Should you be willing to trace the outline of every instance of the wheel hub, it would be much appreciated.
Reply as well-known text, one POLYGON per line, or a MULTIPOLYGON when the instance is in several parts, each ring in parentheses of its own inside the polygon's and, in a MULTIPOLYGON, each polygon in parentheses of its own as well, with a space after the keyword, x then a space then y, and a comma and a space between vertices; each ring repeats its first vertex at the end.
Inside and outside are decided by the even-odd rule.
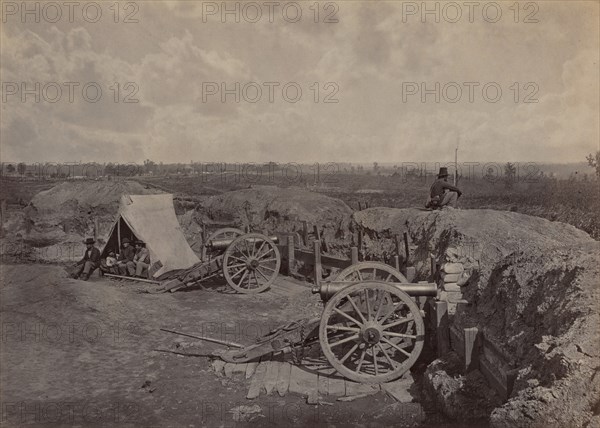
POLYGON ((379 343, 382 336, 382 332, 378 325, 370 323, 363 327, 361 334, 363 341, 370 345, 373 345, 379 343))
POLYGON ((251 270, 256 270, 259 266, 260 264, 258 260, 256 259, 250 259, 247 263, 247 268, 251 270))

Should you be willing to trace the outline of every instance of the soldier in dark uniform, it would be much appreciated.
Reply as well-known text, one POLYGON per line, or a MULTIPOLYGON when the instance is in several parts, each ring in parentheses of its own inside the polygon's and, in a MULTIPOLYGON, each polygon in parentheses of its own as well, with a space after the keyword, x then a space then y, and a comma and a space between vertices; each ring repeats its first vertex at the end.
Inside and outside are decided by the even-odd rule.
POLYGON ((448 175, 448 171, 446 167, 441 167, 437 178, 430 188, 430 192, 429 199, 426 205, 427 208, 439 209, 445 206, 455 208, 457 203, 458 198, 462 195, 462 193, 459 188, 447 182, 448 175))

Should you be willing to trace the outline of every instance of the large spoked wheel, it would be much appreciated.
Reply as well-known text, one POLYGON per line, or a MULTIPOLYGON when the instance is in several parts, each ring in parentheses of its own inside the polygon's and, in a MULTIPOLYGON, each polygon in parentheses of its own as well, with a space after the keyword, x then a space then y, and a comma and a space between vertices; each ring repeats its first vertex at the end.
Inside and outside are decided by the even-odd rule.
POLYGON ((223 265, 224 276, 228 284, 237 291, 243 293, 259 293, 267 289, 274 281, 278 275, 281 263, 281 259, 279 251, 276 245, 267 236, 256 233, 252 233, 238 237, 229 245, 224 254, 223 265))
POLYGON ((351 284, 333 296, 326 305, 320 321, 319 338, 323 352, 329 362, 340 374, 353 381, 364 383, 383 383, 397 379, 412 367, 422 351, 424 340, 424 325, 419 309, 410 297, 392 284, 379 281, 369 281, 351 284))
POLYGON ((227 227, 229 228, 222 228, 217 230, 208 236, 208 237, 202 248, 202 260, 206 260, 208 247, 207 245, 213 241, 223 240, 230 239, 234 239, 244 234, 242 230, 235 228, 227 227))
POLYGON ((368 261, 355 264, 348 267, 341 271, 336 277, 335 282, 355 282, 368 280, 373 281, 408 283, 407 279, 396 269, 384 263, 368 261))

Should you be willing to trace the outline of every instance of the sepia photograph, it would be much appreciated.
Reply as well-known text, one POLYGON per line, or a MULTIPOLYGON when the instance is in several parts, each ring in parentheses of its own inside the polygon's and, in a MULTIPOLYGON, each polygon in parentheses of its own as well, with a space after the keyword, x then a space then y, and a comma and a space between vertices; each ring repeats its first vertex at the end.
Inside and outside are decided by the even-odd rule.
POLYGON ((358 427, 600 428, 600 0, 403 1, 399 0, 95 0, 0 0, 0 427, 358 427))

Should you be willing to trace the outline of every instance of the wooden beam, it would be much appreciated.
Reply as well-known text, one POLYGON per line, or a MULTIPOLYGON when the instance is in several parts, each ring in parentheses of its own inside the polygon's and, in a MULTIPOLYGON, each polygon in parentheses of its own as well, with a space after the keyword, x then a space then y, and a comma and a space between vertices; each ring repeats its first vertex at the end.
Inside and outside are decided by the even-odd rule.
POLYGON ((287 236, 287 276, 291 276, 293 272, 295 263, 295 255, 294 240, 294 236, 290 234, 290 235, 287 236))
POLYGON ((305 247, 308 246, 308 225, 307 221, 302 221, 303 229, 303 244, 305 247))
POLYGON ((405 259, 404 263, 407 267, 410 256, 409 250, 408 235, 406 231, 404 232, 403 233, 404 243, 405 255, 405 259))
POLYGON ((314 261, 314 278, 316 287, 320 285, 322 278, 321 254, 320 249, 320 245, 321 245, 319 241, 313 241, 314 261))
POLYGON ((135 281, 157 284, 161 284, 161 282, 159 281, 150 280, 141 278, 132 277, 120 275, 113 274, 103 273, 103 276, 112 277, 121 279, 125 279, 135 281))
POLYGON ((450 349, 449 332, 448 307, 447 302, 443 301, 436 301, 435 304, 436 339, 437 343, 437 353, 438 357, 445 355, 450 349))
POLYGON ((350 248, 351 252, 351 264, 353 265, 358 263, 358 248, 354 246, 350 248))
POLYGON ((463 328, 464 342, 464 346, 465 368, 466 371, 471 371, 479 367, 479 343, 478 338, 479 332, 477 327, 473 327, 469 328, 463 328))

